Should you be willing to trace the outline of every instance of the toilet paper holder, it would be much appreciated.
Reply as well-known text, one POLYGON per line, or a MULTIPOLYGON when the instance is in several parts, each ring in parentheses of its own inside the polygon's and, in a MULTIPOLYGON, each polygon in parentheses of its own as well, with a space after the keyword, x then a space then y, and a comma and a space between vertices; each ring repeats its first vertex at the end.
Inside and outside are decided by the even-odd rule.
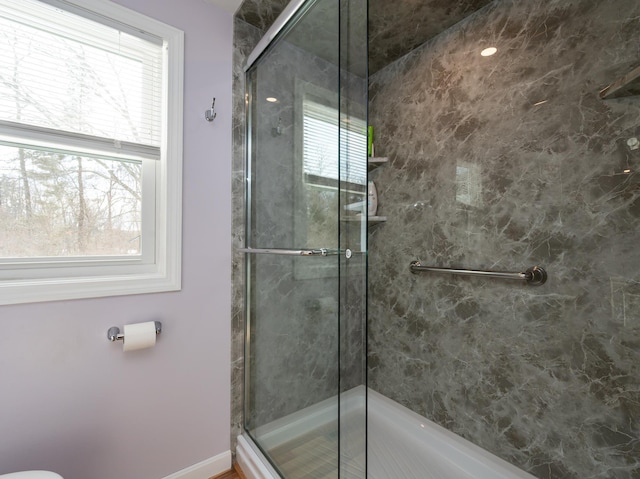
MULTIPOLYGON (((107 335, 108 339, 113 342, 119 340, 124 340, 124 334, 121 333, 119 327, 114 326, 109 328, 107 335)), ((160 334, 162 330, 162 325, 160 321, 154 321, 155 326, 156 336, 160 334)))

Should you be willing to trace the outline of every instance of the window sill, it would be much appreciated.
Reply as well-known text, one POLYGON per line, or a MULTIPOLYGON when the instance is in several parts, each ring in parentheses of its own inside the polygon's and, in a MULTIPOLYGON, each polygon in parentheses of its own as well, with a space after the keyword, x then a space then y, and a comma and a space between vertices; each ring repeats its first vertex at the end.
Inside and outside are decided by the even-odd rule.
POLYGON ((116 276, 101 276, 77 278, 58 278, 31 280, 7 281, 0 283, 0 305, 92 298, 177 291, 181 290, 181 275, 178 269, 169 274, 162 272, 116 276))

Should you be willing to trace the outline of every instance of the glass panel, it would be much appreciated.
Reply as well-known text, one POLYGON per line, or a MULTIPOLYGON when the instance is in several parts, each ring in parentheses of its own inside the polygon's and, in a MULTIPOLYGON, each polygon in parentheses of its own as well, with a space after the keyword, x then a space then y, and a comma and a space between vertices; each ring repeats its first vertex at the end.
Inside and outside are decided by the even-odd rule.
POLYGON ((291 479, 337 477, 338 457, 338 348, 337 257, 293 257, 277 255, 252 255, 248 257, 251 273, 249 286, 250 320, 248 333, 247 378, 245 405, 245 425, 251 436, 283 477, 291 479), (293 274, 297 263, 332 265, 337 276, 310 280, 296 280, 293 274))
POLYGON ((366 274, 367 228, 367 139, 366 118, 368 93, 367 74, 367 0, 351 0, 340 2, 340 122, 344 127, 340 129, 340 198, 341 202, 340 243, 342 250, 352 252, 351 257, 343 257, 340 270, 340 456, 339 478, 362 479, 367 477, 366 444, 366 302, 367 278, 366 274))
MULTIPOLYGON (((249 161, 247 247, 296 250, 324 248, 335 253, 339 247, 339 137, 339 122, 338 1, 321 0, 308 3, 276 41, 247 73, 249 161)), ((249 254, 247 258, 247 334, 246 343, 245 426, 251 436, 284 478, 337 478, 339 461, 338 419, 339 415, 339 304, 340 256, 298 257, 273 254, 249 254)))
POLYGON ((367 131, 366 124, 366 1, 320 0, 306 4, 286 31, 247 73, 249 161, 247 247, 266 249, 295 250, 324 248, 335 254, 323 257, 298 257, 269 254, 247 255, 247 326, 245 428, 284 478, 362 478, 366 477, 365 394, 366 240, 367 131))

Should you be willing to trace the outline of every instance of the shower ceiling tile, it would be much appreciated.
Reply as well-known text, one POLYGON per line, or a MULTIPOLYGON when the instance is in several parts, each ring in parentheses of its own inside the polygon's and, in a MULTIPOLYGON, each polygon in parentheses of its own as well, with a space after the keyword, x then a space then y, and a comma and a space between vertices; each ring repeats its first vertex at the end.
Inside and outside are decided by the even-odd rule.
POLYGON ((369 0, 369 73, 372 74, 398 59, 450 27, 491 2, 491 0, 404 0, 400 1, 376 0, 369 0))
MULTIPOLYGON (((382 0, 369 0, 369 74, 374 73, 400 58, 427 41, 491 2, 491 0, 398 0, 394 1, 382 0)), ((337 64, 337 52, 334 46, 334 41, 319 33, 324 32, 332 32, 336 28, 330 28, 322 22, 336 21, 333 15, 316 15, 307 22, 313 22, 309 28, 298 34, 308 37, 291 39, 292 43, 302 46, 314 54, 334 64, 337 64), (310 35, 315 41, 308 42, 310 35)), ((263 30, 267 30, 291 0, 245 0, 237 13, 238 18, 263 30)), ((364 76, 365 68, 364 59, 359 63, 352 66, 352 72, 364 76)), ((364 12, 360 15, 356 15, 356 20, 365 20, 366 16, 364 12)))

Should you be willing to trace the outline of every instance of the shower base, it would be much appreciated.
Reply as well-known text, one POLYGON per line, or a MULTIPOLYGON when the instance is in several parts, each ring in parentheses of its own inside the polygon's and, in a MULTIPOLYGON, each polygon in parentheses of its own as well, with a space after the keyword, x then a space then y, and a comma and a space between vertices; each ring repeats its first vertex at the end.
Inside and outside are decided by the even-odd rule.
MULTIPOLYGON (((343 435, 341 443, 343 451, 340 462, 340 479, 468 479, 534 479, 536 478, 369 388, 365 402, 365 387, 361 386, 342 395, 341 419, 343 435), (365 403, 367 408, 368 462, 365 469, 364 439, 366 435, 364 417, 365 403)), ((276 421, 256 431, 263 445, 277 458, 279 451, 288 451, 286 463, 278 459, 288 479, 337 479, 337 399, 332 398, 276 421)), ((280 479, 278 475, 248 436, 238 438, 237 460, 249 479, 280 479)))

